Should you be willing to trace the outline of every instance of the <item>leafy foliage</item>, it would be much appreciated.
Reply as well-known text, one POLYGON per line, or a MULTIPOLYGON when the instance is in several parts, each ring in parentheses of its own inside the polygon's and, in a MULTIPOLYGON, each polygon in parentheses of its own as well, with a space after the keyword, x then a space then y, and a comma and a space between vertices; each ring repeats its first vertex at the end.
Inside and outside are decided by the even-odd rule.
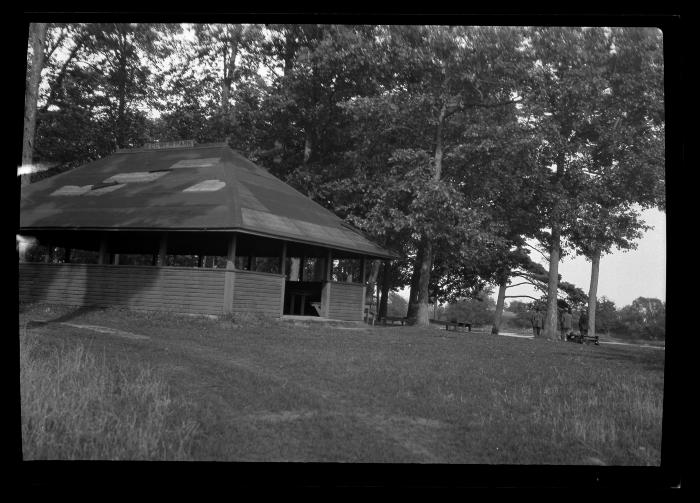
POLYGON ((411 302, 426 306, 430 299, 453 302, 480 296, 489 285, 510 285, 522 280, 535 285, 543 295, 564 296, 576 307, 584 303, 583 291, 547 270, 531 261, 526 244, 535 240, 551 252, 555 263, 561 252, 592 256, 619 248, 629 250, 647 227, 639 218, 638 208, 665 207, 663 72, 661 32, 632 28, 511 27, 248 24, 183 25, 99 23, 49 25, 38 120, 36 160, 58 165, 43 177, 106 155, 118 147, 137 146, 146 141, 192 139, 201 142, 224 141, 401 256, 388 270, 389 291, 411 284, 411 302))

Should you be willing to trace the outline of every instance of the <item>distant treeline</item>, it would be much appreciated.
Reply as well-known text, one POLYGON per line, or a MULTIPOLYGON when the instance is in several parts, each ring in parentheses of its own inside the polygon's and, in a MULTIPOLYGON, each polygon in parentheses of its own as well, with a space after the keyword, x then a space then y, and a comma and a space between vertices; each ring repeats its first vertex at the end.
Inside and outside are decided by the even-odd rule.
MULTIPOLYGON (((629 305, 618 308, 612 300, 604 297, 598 299, 596 309, 596 332, 607 335, 658 340, 665 338, 665 317, 666 303, 656 298, 638 297, 629 305)), ((437 307, 431 306, 431 318, 437 315, 437 319, 445 320, 452 318, 468 321, 476 325, 488 325, 493 323, 496 305, 491 297, 486 296, 481 299, 467 299, 437 307)), ((534 303, 511 301, 506 310, 502 326, 505 328, 530 329, 534 303)), ((397 294, 392 292, 389 299, 388 316, 406 316, 407 301, 397 294)), ((574 326, 577 327, 581 309, 572 308, 574 326)))

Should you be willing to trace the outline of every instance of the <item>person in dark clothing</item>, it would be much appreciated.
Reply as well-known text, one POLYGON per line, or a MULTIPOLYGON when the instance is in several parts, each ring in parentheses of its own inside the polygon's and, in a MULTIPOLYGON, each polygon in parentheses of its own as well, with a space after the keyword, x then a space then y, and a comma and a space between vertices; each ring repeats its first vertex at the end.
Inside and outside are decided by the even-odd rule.
POLYGON ((587 310, 584 309, 580 314, 578 323, 580 335, 583 336, 587 335, 588 329, 588 315, 587 310))
POLYGON ((539 309, 536 309, 532 316, 532 321, 533 333, 536 338, 540 335, 543 324, 544 319, 543 315, 539 309))
POLYGON ((567 336, 571 333, 573 324, 572 323, 572 317, 571 310, 569 307, 561 316, 560 322, 561 336, 561 341, 567 341, 567 336))

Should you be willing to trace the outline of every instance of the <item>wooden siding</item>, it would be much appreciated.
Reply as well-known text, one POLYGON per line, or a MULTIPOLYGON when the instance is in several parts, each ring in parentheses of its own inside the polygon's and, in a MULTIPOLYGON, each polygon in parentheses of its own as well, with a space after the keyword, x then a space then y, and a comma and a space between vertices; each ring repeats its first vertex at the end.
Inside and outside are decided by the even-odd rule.
POLYGON ((92 264, 57 264, 23 263, 19 265, 19 299, 23 302, 41 302, 82 306, 90 305, 109 306, 121 306, 146 310, 174 311, 195 314, 210 314, 219 315, 223 313, 224 270, 171 267, 98 265, 92 264))
POLYGON ((247 312, 279 317, 282 311, 284 284, 285 276, 274 274, 238 270, 234 272, 235 276, 233 290, 233 314, 247 312))
POLYGON ((364 285, 355 283, 330 282, 326 285, 330 288, 329 296, 330 300, 328 308, 328 317, 332 319, 352 321, 360 321, 363 319, 364 285))

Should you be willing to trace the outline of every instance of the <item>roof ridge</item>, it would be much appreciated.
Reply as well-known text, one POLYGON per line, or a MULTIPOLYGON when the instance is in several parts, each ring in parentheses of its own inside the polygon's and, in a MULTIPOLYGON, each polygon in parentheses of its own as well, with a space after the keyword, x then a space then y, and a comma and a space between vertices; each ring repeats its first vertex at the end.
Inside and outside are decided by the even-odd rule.
POLYGON ((118 154, 142 153, 144 152, 157 152, 165 150, 191 150, 196 149, 230 147, 226 142, 211 142, 213 143, 195 144, 190 146, 186 145, 157 148, 140 147, 124 149, 119 148, 111 155, 118 154))

